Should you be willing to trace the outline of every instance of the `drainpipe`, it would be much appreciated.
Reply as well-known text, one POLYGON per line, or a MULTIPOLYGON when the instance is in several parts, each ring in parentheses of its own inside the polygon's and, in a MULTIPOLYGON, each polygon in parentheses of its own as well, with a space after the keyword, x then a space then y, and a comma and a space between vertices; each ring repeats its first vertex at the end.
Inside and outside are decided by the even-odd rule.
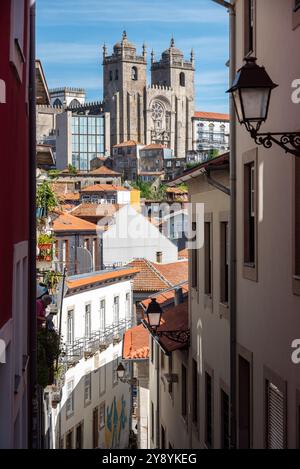
POLYGON ((30 203, 29 224, 29 274, 28 297, 29 341, 30 364, 29 371, 29 416, 28 420, 29 434, 28 443, 29 447, 36 449, 41 447, 40 418, 39 410, 41 406, 40 395, 37 383, 37 333, 36 310, 36 201, 36 101, 35 68, 35 21, 36 13, 35 0, 31 0, 30 5, 30 39, 29 92, 29 190, 30 203))
MULTIPOLYGON (((236 296, 236 263, 236 231, 237 227, 236 206, 236 120, 234 103, 231 95, 230 97, 230 192, 231 196, 230 203, 230 259, 229 297, 230 319, 230 432, 231 448, 234 449, 237 447, 237 381, 236 342, 237 309, 236 296)), ((235 0, 228 1, 220 0, 212 0, 215 2, 228 9, 230 26, 230 85, 234 80, 236 72, 236 23, 235 0)))

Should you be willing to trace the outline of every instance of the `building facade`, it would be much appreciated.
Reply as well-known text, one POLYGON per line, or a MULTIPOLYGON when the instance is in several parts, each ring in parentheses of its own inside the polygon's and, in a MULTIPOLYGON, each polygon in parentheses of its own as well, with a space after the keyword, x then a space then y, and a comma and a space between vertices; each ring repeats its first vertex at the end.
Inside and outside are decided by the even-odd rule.
POLYGON ((32 329, 31 325, 35 318, 35 312, 30 299, 30 288, 31 282, 29 274, 35 253, 30 252, 30 218, 34 205, 30 193, 30 180, 34 171, 33 161, 36 154, 29 154, 30 140, 31 99, 29 92, 33 77, 28 74, 31 67, 30 49, 31 39, 30 28, 31 22, 30 7, 34 8, 34 3, 27 0, 3 0, 0 5, 0 116, 1 154, 7 158, 6 175, 1 184, 1 194, 4 199, 11 192, 9 203, 5 204, 2 215, 5 222, 5 229, 1 230, 1 261, 0 341, 0 448, 28 448, 36 435, 28 433, 31 417, 31 400, 33 396, 32 389, 35 384, 31 378, 35 359, 31 353, 32 329))
POLYGON ((170 47, 164 51, 160 60, 155 62, 153 51, 151 57, 151 85, 147 85, 146 69, 147 65, 147 57, 146 48, 144 44, 142 55, 138 55, 134 44, 130 43, 125 31, 121 41, 115 44, 112 55, 108 55, 106 45, 103 49, 103 60, 104 110, 110 114, 111 132, 111 146, 130 140, 134 140, 145 145, 152 144, 163 144, 173 150, 175 156, 184 157, 187 151, 192 148, 192 117, 194 113, 194 58, 192 51, 190 61, 185 60, 181 51, 175 47, 173 38, 170 47))
POLYGON ((122 338, 124 333, 132 324, 132 293, 131 282, 136 270, 128 268, 111 271, 96 272, 91 275, 69 277, 67 283, 67 291, 63 302, 61 335, 65 344, 65 355, 61 357, 61 376, 52 395, 53 421, 55 447, 67 449, 118 448, 128 448, 129 438, 131 403, 131 386, 118 380, 116 369, 122 356, 122 338), (60 395, 57 403, 56 397, 58 390, 60 395))
POLYGON ((211 156, 215 156, 218 154, 225 153, 229 148, 229 115, 227 114, 204 112, 195 112, 193 118, 193 149, 196 153, 197 157, 195 162, 201 162, 211 156))

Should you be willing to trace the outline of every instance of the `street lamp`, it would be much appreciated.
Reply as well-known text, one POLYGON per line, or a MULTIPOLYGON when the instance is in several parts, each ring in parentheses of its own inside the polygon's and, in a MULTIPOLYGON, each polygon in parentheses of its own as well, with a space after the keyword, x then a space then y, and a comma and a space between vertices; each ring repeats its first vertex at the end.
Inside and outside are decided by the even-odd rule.
POLYGON ((232 94, 237 115, 240 124, 244 124, 247 130, 258 145, 262 145, 266 148, 271 148, 274 142, 287 152, 300 157, 300 132, 258 133, 263 122, 267 120, 271 95, 272 91, 278 86, 271 79, 264 67, 257 66, 256 57, 247 57, 245 60, 246 64, 238 70, 232 86, 227 92, 232 94))
POLYGON ((133 377, 134 378, 126 378, 125 375, 126 370, 125 369, 122 363, 119 363, 119 364, 116 370, 117 375, 118 379, 119 380, 124 383, 126 383, 132 386, 138 385, 137 384, 137 379, 133 377))
POLYGON ((173 331, 167 330, 157 330, 160 325, 163 312, 159 304, 157 303, 156 298, 152 298, 150 303, 145 313, 147 317, 147 321, 143 321, 144 325, 154 337, 166 337, 171 340, 179 343, 188 344, 190 336, 190 329, 171 330, 173 331))

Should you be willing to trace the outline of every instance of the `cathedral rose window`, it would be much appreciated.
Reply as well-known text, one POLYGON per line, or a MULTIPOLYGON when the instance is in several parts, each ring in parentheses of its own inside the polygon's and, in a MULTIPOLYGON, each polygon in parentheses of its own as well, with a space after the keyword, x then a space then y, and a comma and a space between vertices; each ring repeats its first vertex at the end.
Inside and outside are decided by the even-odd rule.
POLYGON ((152 116, 153 120, 162 120, 164 112, 164 109, 161 103, 157 102, 154 102, 152 106, 152 116))

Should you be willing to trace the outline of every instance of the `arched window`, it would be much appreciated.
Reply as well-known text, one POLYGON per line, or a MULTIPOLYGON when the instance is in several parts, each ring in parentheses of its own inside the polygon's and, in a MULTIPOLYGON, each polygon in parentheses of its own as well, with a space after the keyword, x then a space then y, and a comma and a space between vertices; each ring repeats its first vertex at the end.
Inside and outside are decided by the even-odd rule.
POLYGON ((115 72, 115 80, 118 80, 119 76, 118 75, 118 69, 116 69, 115 72))
POLYGON ((184 87, 185 85, 185 75, 182 71, 179 76, 180 86, 184 87))
POLYGON ((70 102, 69 107, 76 107, 80 106, 80 102, 76 99, 74 99, 70 102))
POLYGON ((57 107, 61 107, 62 105, 62 103, 60 99, 58 98, 56 98, 53 104, 53 106, 57 107))
POLYGON ((109 81, 112 81, 113 79, 113 73, 110 69, 109 74, 109 81))
POLYGON ((135 81, 138 80, 138 72, 137 67, 133 66, 135 67, 132 67, 131 72, 131 79, 135 81))

